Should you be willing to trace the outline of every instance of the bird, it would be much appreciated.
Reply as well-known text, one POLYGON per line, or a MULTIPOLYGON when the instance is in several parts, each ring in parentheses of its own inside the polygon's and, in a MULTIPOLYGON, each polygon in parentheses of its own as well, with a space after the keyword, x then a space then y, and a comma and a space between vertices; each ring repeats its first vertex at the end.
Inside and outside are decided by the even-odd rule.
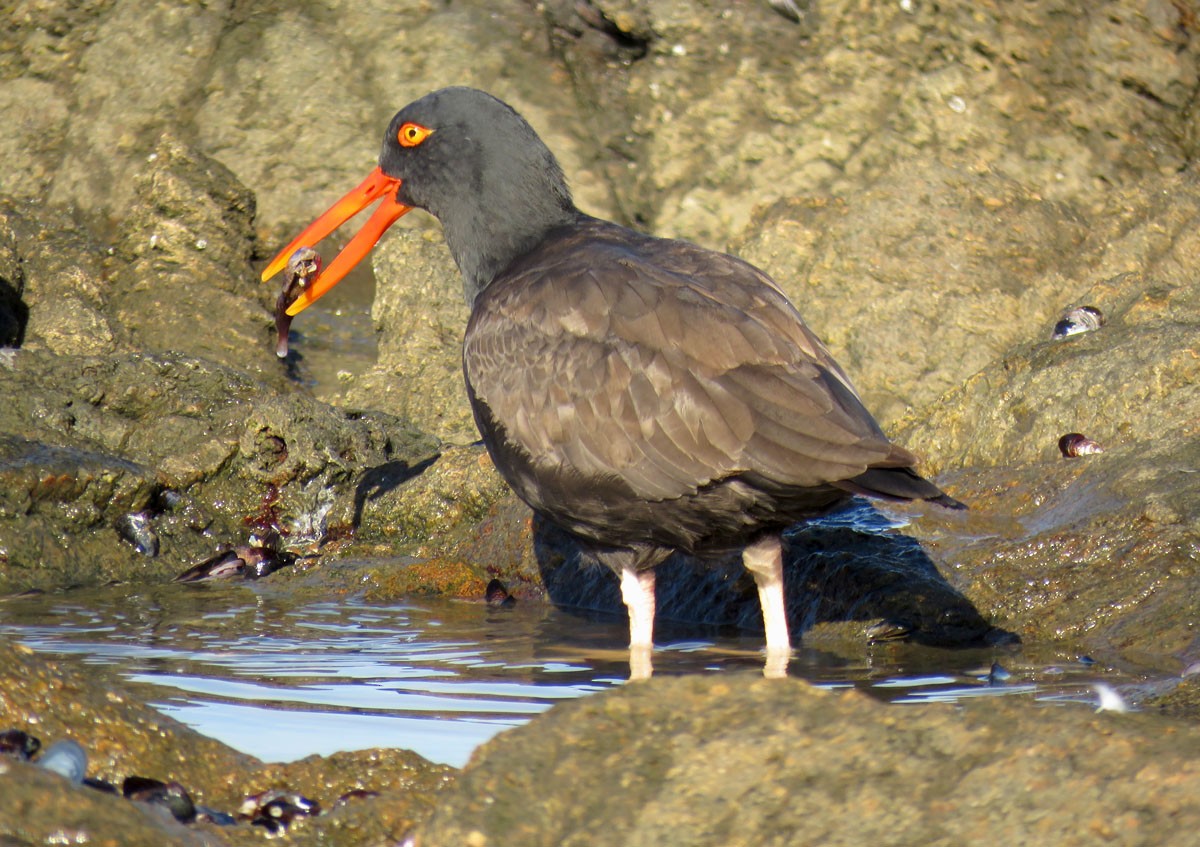
POLYGON ((650 675, 655 613, 654 568, 677 551, 703 558, 738 550, 757 587, 763 615, 768 675, 781 676, 792 650, 784 600, 782 531, 841 507, 856 495, 897 501, 926 500, 954 510, 966 507, 915 472, 916 456, 889 440, 862 401, 850 378, 769 275, 739 258, 684 241, 654 237, 578 210, 557 159, 527 121, 505 102, 476 88, 448 87, 424 95, 396 113, 385 132, 378 167, 285 246, 262 272, 264 282, 282 270, 295 249, 315 244, 376 200, 377 208, 332 262, 306 286, 287 311, 296 315, 335 286, 398 218, 416 207, 438 218, 471 308, 461 350, 466 391, 483 442, 499 474, 534 512, 566 531, 617 575, 629 619, 631 679, 650 675))

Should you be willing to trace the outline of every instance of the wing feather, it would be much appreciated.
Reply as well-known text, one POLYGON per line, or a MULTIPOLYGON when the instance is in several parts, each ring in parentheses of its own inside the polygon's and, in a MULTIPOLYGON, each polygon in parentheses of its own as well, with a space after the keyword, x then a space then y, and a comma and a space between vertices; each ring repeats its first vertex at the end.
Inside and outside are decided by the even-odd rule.
POLYGON ((748 473, 784 485, 814 486, 850 478, 896 454, 863 405, 848 378, 771 280, 744 262, 679 242, 597 238, 594 232, 589 240, 545 250, 526 267, 511 269, 477 298, 464 348, 464 368, 474 396, 487 406, 511 447, 526 458, 534 475, 625 482, 639 498, 663 500, 685 496, 729 476, 748 473))

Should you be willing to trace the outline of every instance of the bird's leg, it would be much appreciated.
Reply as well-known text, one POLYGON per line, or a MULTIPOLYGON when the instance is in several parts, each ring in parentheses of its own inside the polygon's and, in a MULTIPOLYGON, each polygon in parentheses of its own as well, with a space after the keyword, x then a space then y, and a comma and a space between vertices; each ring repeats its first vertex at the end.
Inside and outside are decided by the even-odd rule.
POLYGON ((773 534, 764 537, 747 546, 743 552, 743 564, 753 577, 757 585, 763 616, 766 639, 766 661, 763 674, 768 677, 781 677, 786 675, 786 670, 791 651, 791 646, 786 615, 782 561, 782 540, 780 535, 773 534))
POLYGON ((653 631, 655 610, 655 575, 653 569, 637 570, 631 567, 621 569, 620 581, 622 597, 628 611, 630 630, 630 680, 650 678, 652 672, 653 631))

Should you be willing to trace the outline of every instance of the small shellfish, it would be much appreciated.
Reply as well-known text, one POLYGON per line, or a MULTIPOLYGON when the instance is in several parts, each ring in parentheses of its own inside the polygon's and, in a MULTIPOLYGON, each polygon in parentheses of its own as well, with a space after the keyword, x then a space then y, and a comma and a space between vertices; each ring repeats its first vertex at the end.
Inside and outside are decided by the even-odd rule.
POLYGON ((271 835, 283 834, 296 817, 315 816, 321 814, 320 804, 295 792, 278 789, 270 789, 258 794, 245 797, 239 809, 239 816, 249 820, 252 825, 264 827, 271 835))
POLYGON ((127 799, 165 807, 178 822, 191 823, 197 819, 197 810, 189 794, 183 786, 176 782, 165 783, 157 779, 135 776, 125 778, 122 787, 122 793, 127 799))
POLYGON ((116 786, 106 780, 96 777, 85 777, 83 781, 84 785, 95 790, 108 794, 119 795, 120 793, 116 786))
POLYGON ((277 335, 276 355, 282 359, 288 356, 288 336, 292 319, 287 310, 307 287, 310 281, 319 274, 323 260, 318 252, 309 247, 301 247, 294 252, 288 261, 284 275, 284 284, 276 302, 275 313, 275 323, 277 335))
POLYGON ((366 789, 352 789, 338 797, 333 806, 334 809, 340 808, 354 802, 361 800, 379 797, 379 792, 366 789))
POLYGON ((914 631, 915 627, 908 623, 903 621, 883 619, 867 627, 866 634, 869 643, 875 643, 900 640, 907 637, 914 631))
POLYGON ((1071 458, 1085 455, 1096 454, 1104 452, 1103 446, 1079 433, 1069 433, 1060 438, 1058 444, 1061 453, 1064 458, 1071 458))
POLYGON ((87 764, 87 754, 83 747, 73 740, 68 739, 54 742, 37 761, 38 766, 46 770, 56 773, 72 782, 77 784, 82 782, 86 774, 87 764))
POLYGON ((1052 334, 1052 340, 1060 340, 1070 336, 1096 330, 1105 324, 1105 318, 1100 310, 1090 305, 1069 309, 1056 324, 1052 334))
POLYGON ((29 760, 36 754, 41 747, 41 743, 39 739, 21 730, 11 729, 0 733, 0 755, 8 755, 21 760, 29 760))
POLYGON ((487 586, 485 592, 485 599, 488 606, 507 607, 515 605, 516 599, 510 595, 505 586, 499 579, 492 579, 487 586))
POLYGON ((175 578, 175 582, 199 582, 218 579, 241 578, 249 581, 264 577, 295 562, 297 558, 296 554, 275 549, 256 536, 251 536, 249 543, 223 551, 183 572, 175 578))
POLYGON ((125 540, 131 543, 138 552, 149 557, 155 557, 159 551, 159 541, 151 523, 151 517, 145 512, 138 512, 124 514, 118 521, 117 528, 119 535, 125 540))

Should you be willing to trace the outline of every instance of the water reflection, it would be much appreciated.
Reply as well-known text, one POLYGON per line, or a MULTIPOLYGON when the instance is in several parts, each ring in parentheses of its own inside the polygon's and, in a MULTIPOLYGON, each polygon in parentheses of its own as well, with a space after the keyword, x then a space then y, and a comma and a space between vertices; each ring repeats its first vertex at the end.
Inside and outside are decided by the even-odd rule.
MULTIPOLYGON (((86 661, 114 666, 154 707, 210 736, 267 761, 289 761, 309 755, 372 747, 400 747, 414 750, 434 761, 462 766, 476 746, 506 728, 518 725, 563 700, 588 695, 623 683, 628 673, 625 620, 616 616, 581 616, 531 603, 505 608, 436 599, 382 606, 355 598, 303 600, 262 585, 166 586, 136 591, 121 587, 5 600, 0 630, 38 651, 83 655, 86 661)), ((994 651, 950 651, 890 643, 844 656, 802 646, 789 666, 789 673, 830 688, 856 686, 896 703, 953 701, 985 695, 1095 701, 1089 683, 1102 678, 1119 687, 1138 681, 1131 671, 1100 667, 1068 655, 1034 656, 1027 650, 999 655, 1008 679, 993 669, 994 651)), ((762 672, 761 635, 717 635, 696 639, 696 632, 664 625, 654 659, 657 674, 762 672)))

